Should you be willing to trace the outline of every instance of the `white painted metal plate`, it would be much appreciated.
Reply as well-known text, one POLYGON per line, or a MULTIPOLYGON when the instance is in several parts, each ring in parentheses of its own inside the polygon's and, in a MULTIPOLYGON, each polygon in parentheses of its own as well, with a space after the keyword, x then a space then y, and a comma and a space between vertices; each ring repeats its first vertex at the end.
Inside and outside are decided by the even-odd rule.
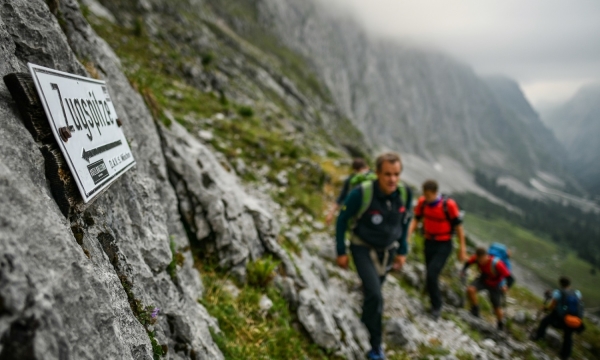
POLYGON ((136 164, 121 127, 117 125, 117 115, 106 86, 105 82, 54 70, 29 63, 28 65, 53 133, 70 169, 85 203, 87 203, 124 173, 136 164), (65 142, 61 137, 60 129, 64 127, 70 129, 71 137, 65 142))

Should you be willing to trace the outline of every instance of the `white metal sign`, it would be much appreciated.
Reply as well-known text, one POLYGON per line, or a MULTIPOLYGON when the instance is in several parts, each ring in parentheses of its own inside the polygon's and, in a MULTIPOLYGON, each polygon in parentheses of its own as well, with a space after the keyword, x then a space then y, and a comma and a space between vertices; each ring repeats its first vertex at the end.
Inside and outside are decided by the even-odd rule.
POLYGON ((87 203, 102 190, 107 187, 128 170, 134 166, 135 162, 127 141, 120 127, 117 115, 106 86, 105 82, 54 70, 29 63, 28 65, 53 133, 72 173, 83 199, 87 203))

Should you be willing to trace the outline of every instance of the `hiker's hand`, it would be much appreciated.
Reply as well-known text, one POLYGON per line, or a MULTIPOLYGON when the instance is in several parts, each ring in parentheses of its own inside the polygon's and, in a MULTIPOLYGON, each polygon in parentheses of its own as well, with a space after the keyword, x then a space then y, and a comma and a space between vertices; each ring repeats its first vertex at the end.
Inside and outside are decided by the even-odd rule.
POLYGON ((403 267, 406 261, 406 256, 404 255, 396 255, 392 267, 394 271, 400 271, 403 267))
POLYGON ((331 225, 332 222, 335 214, 333 211, 330 211, 327 215, 325 219, 325 222, 327 226, 331 225))
POLYGON ((503 293, 507 293, 508 289, 508 288, 505 284, 501 289, 503 293))
POLYGON ((467 255, 466 250, 462 249, 463 250, 459 250, 458 258, 460 262, 465 262, 467 259, 467 255))
POLYGON ((341 255, 337 257, 336 262, 338 266, 344 269, 347 269, 348 267, 349 259, 347 255, 341 255))

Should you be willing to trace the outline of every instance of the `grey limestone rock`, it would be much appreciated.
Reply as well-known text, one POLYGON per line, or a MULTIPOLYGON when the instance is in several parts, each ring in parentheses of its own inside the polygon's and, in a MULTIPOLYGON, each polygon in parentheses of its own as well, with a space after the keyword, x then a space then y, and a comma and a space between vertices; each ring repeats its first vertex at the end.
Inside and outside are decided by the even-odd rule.
POLYGON ((337 350, 340 346, 341 335, 331 313, 326 308, 313 289, 304 289, 299 294, 299 306, 297 311, 299 320, 310 335, 314 342, 325 349, 332 350, 337 350))
POLYGON ((296 290, 294 281, 289 277, 284 277, 278 276, 274 279, 274 283, 281 292, 282 295, 292 309, 296 309, 298 305, 298 295, 296 290))
POLYGON ((464 309, 460 309, 458 312, 458 316, 470 326, 470 327, 479 332, 483 335, 495 341, 505 341, 507 337, 506 333, 497 330, 495 324, 490 323, 480 318, 475 317, 471 315, 468 311, 464 309))
POLYGON ((443 291, 443 296, 446 303, 451 306, 459 308, 463 306, 464 304, 464 295, 459 294, 453 290, 453 289, 448 286, 445 286, 442 291, 443 291))
POLYGON ((223 357, 211 338, 209 326, 218 331, 216 322, 197 301, 202 292, 202 284, 193 262, 187 238, 179 217, 175 193, 169 183, 160 141, 154 122, 141 97, 132 88, 122 72, 119 60, 103 40, 97 37, 82 15, 76 0, 63 0, 58 3, 62 27, 43 0, 17 0, 0 2, 0 75, 26 71, 26 61, 81 75, 88 75, 77 59, 86 59, 88 67, 96 69, 99 77, 105 79, 137 162, 136 166, 90 204, 84 213, 77 213, 67 220, 62 216, 46 184, 43 157, 22 123, 4 84, 0 84, 0 139, 0 190, 3 200, 0 215, 2 309, 0 317, 1 358, 10 353, 18 358, 45 359, 61 358, 94 359, 99 358, 152 359, 152 348, 146 329, 154 330, 156 339, 172 358, 218 359, 223 357), (141 307, 160 308, 157 323, 146 328, 135 318, 141 307), (176 249, 185 259, 172 279, 165 270, 171 261, 170 241, 174 241, 176 249))
POLYGON ((188 227, 205 250, 207 256, 214 252, 218 257, 220 266, 229 269, 245 264, 248 260, 260 258, 265 250, 262 244, 251 213, 245 209, 245 202, 248 197, 243 191, 234 174, 227 171, 209 149, 177 123, 173 123, 169 129, 159 126, 171 183, 175 189, 179 202, 179 211, 188 227))
POLYGON ((522 310, 518 310, 513 317, 513 321, 519 324, 525 324, 528 320, 530 318, 529 314, 526 311, 522 310))
POLYGON ((415 343, 420 339, 420 335, 416 327, 409 320, 402 318, 394 318, 387 321, 385 325, 385 332, 387 343, 393 346, 398 347, 415 348, 415 343))

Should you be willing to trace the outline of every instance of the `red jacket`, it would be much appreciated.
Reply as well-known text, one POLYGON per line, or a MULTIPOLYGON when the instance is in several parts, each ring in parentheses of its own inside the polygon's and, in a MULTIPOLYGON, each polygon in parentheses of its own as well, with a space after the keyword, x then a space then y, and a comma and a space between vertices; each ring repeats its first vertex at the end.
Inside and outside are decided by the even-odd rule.
POLYGON ((445 200, 448 214, 445 213, 443 204, 444 200, 443 198, 432 204, 427 204, 424 197, 420 197, 417 205, 414 209, 414 214, 417 220, 423 220, 423 225, 425 238, 429 240, 444 241, 448 241, 452 239, 454 227, 461 223, 460 212, 457 203, 452 199, 448 198, 445 200))
POLYGON ((468 265, 477 264, 487 286, 494 288, 498 286, 502 281, 510 275, 510 272, 502 260, 498 259, 495 266, 495 269, 492 269, 493 261, 494 257, 488 254, 488 259, 483 266, 478 263, 476 255, 473 255, 467 262, 468 265))

